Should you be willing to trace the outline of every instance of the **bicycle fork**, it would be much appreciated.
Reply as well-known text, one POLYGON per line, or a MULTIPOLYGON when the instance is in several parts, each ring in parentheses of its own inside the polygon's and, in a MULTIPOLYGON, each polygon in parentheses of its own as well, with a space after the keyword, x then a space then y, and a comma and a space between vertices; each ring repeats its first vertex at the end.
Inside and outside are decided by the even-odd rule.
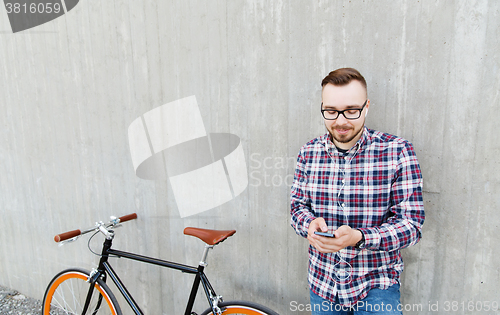
MULTIPOLYGON (((108 251, 112 245, 112 241, 114 237, 114 231, 110 230, 107 230, 101 226, 99 226, 100 231, 105 234, 106 239, 103 246, 99 263, 98 268, 92 270, 87 281, 90 284, 85 303, 82 311, 82 315, 86 315, 94 292, 96 282, 100 279, 104 282, 106 282, 106 270, 110 271, 106 267, 110 267, 107 263, 109 256, 108 251)), ((91 315, 97 314, 101 305, 103 298, 99 291, 96 306, 91 315)), ((112 270, 110 273, 112 277, 113 275, 112 270)))
MULTIPOLYGON (((90 284, 89 286, 89 290, 87 294, 86 300, 82 311, 82 315, 86 314, 90 304, 95 288, 95 284, 97 280, 101 275, 98 271, 94 269, 89 276, 88 280, 86 281, 90 284)), ((96 314, 98 311, 102 302, 102 295, 99 294, 98 297, 97 303, 95 309, 92 313, 92 315, 96 314)))
MULTIPOLYGON (((82 315, 86 315, 95 289, 95 285, 100 277, 105 283, 106 279, 106 274, 104 271, 104 265, 107 261, 109 256, 106 252, 111 246, 112 242, 113 234, 108 232, 102 251, 101 257, 98 269, 93 269, 88 278, 87 281, 89 284, 89 288, 85 302, 82 312, 82 315)), ((103 296, 100 294, 98 294, 98 298, 96 306, 91 315, 97 314, 102 302, 103 296)))

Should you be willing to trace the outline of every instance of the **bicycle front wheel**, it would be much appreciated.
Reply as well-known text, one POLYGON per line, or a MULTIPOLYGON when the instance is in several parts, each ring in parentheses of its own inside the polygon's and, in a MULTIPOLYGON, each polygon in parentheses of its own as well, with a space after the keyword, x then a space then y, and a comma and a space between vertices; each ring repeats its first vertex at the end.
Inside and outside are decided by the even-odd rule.
MULTIPOLYGON (((227 302, 223 302, 218 305, 221 310, 223 310, 223 315, 233 314, 250 315, 280 315, 275 312, 264 306, 255 303, 244 301, 229 301, 227 302)), ((207 309, 200 315, 213 315, 212 309, 207 309)))
MULTIPOLYGON (((89 275, 88 271, 81 269, 68 269, 61 272, 54 277, 47 288, 44 297, 42 307, 42 315, 77 314, 82 314, 83 309, 91 285, 87 281, 89 275)), ((121 315, 121 310, 114 295, 104 281, 98 279, 94 286, 93 292, 87 312, 87 314, 117 315, 121 315)))

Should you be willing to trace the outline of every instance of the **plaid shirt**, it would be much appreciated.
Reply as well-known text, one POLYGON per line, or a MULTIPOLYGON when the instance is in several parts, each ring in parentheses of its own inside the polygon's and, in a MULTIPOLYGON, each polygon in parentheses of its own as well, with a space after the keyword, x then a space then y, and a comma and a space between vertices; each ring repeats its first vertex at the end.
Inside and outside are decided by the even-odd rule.
POLYGON ((297 234, 307 238, 309 223, 317 217, 323 217, 331 233, 344 224, 359 230, 365 235, 365 248, 361 250, 351 247, 347 247, 336 253, 324 254, 309 245, 309 274, 308 278, 311 290, 321 297, 346 306, 351 306, 365 297, 370 289, 375 288, 386 289, 394 283, 398 283, 403 267, 400 249, 416 244, 422 236, 420 232, 424 219, 421 172, 412 144, 401 138, 369 129, 365 127, 361 139, 345 155, 339 152, 330 139, 329 134, 317 138, 304 145, 299 152, 291 194, 291 223, 297 234))

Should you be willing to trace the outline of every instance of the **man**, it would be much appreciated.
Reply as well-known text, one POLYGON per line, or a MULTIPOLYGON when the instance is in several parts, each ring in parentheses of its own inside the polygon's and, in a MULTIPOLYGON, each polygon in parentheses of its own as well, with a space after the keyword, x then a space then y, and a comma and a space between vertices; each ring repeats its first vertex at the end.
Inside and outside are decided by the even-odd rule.
POLYGON ((321 112, 328 133, 309 142, 302 147, 298 155, 293 185, 291 191, 291 224, 297 233, 309 240, 309 280, 312 314, 402 314, 400 302, 400 275, 403 270, 403 263, 400 250, 417 243, 421 237, 421 229, 424 219, 422 192, 422 177, 416 155, 410 142, 392 135, 365 128, 365 118, 370 107, 365 79, 356 69, 342 68, 332 72, 323 79, 321 112), (334 233, 334 237, 320 236, 314 232, 334 233))

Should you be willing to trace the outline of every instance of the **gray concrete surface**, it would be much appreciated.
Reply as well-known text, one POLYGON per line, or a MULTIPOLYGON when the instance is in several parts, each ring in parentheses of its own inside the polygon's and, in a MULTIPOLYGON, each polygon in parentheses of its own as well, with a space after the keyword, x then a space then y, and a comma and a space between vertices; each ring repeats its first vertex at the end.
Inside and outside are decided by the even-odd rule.
MULTIPOLYGON (((13 34, 3 7, 0 11, 0 284, 40 299, 47 284, 56 271, 75 265, 90 268, 97 259, 87 251, 85 239, 59 248, 51 239, 58 232, 89 226, 110 216, 137 212, 140 219, 119 229, 116 244, 118 248, 196 265, 203 247, 201 241, 181 235, 185 226, 239 230, 234 236, 215 249, 209 259, 208 276, 225 299, 246 299, 265 304, 283 314, 300 314, 290 310, 290 302, 308 303, 306 241, 297 237, 289 225, 289 187, 299 146, 324 132, 319 112, 321 79, 331 70, 347 65, 359 69, 366 77, 372 104, 367 126, 407 138, 414 144, 424 173, 426 217, 421 243, 404 251, 403 301, 410 314, 461 314, 498 314, 484 309, 498 303, 499 263, 499 168, 500 140, 496 134, 500 91, 499 52, 500 1, 193 1, 80 1, 71 12, 38 27, 13 34), (147 181, 135 176, 128 145, 127 128, 134 119, 157 106, 195 94, 207 130, 240 136, 248 165, 249 185, 240 196, 212 210, 181 219, 168 181, 147 181)), ((147 314, 181 314, 189 287, 189 275, 121 260, 114 263, 147 314)))
POLYGON ((11 314, 22 315, 29 315, 40 314, 41 306, 41 301, 36 299, 27 297, 21 293, 11 289, 0 286, 0 314, 5 315, 11 314))

